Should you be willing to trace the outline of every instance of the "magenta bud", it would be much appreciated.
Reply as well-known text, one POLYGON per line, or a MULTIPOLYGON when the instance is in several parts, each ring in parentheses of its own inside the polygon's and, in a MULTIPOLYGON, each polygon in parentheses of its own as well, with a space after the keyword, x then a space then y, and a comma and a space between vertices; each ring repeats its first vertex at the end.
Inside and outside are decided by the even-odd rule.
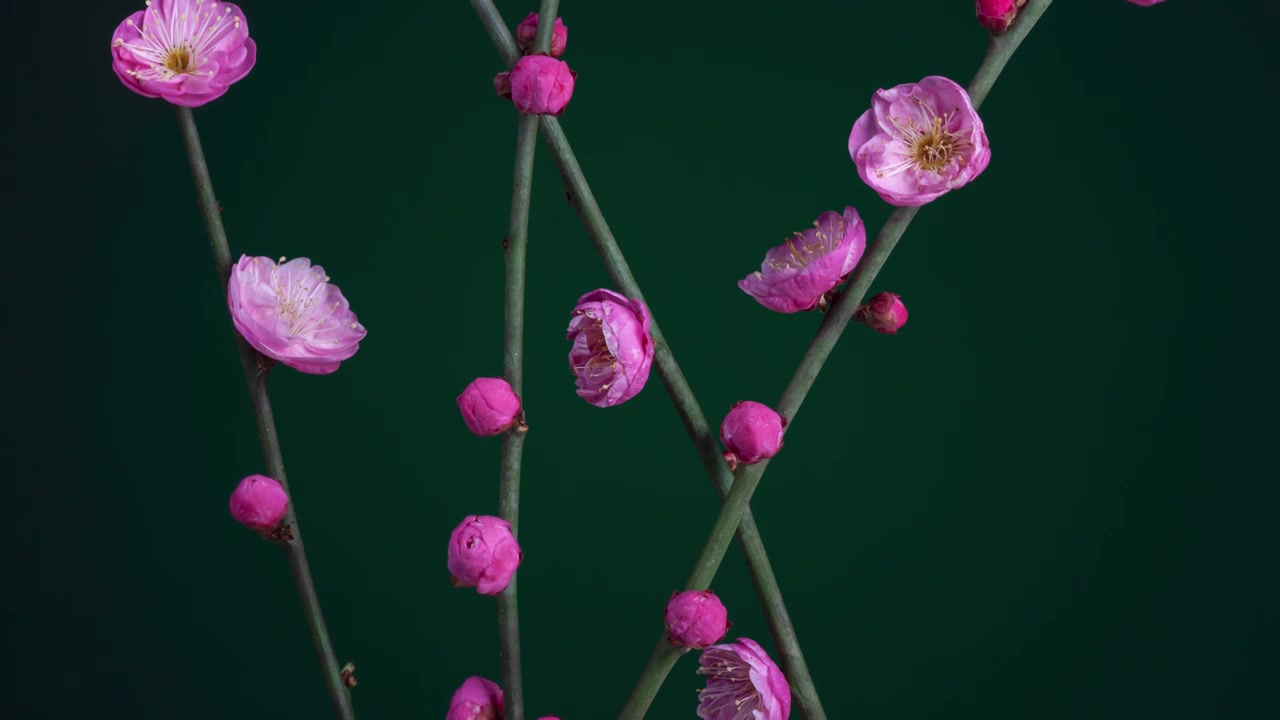
POLYGON ((732 469, 738 464, 752 464, 774 457, 783 444, 783 423, 781 417, 772 409, 758 402, 745 401, 734 404, 721 425, 720 436, 726 450, 725 456, 732 469))
POLYGON ((506 520, 492 516, 468 516, 452 531, 448 552, 448 568, 453 577, 454 587, 475 587, 480 595, 498 595, 508 586, 524 556, 506 520))
POLYGON ((497 684, 481 676, 472 676, 467 678, 452 696, 446 720, 499 720, 503 715, 504 711, 503 692, 497 684))
POLYGON ((491 436, 501 434, 518 423, 522 408, 520 399, 503 378, 481 377, 471 382, 457 398, 457 404, 468 429, 478 436, 491 436))
POLYGON ((975 0, 977 20, 994 35, 999 35, 1006 31, 1016 17, 1020 5, 1024 4, 1025 0, 1018 2, 1014 0, 975 0))
POLYGON ((861 306, 855 311, 854 319, 879 333, 886 334, 894 334, 905 325, 908 319, 908 311, 898 295, 887 292, 882 292, 873 297, 871 301, 861 306))
POLYGON ((565 109, 573 94, 577 75, 562 61, 543 55, 529 55, 521 58, 510 71, 511 100, 522 113, 558 115, 565 109))
POLYGON ((732 625, 727 618, 727 610, 717 596, 710 590, 696 591, 674 592, 665 611, 665 622, 671 644, 680 647, 700 649, 713 645, 721 640, 732 625))
POLYGON ((255 530, 269 530, 275 527, 285 515, 288 504, 288 497, 282 485, 274 479, 258 474, 254 474, 242 479, 230 496, 230 513, 236 521, 255 530))
MULTIPOLYGON (((523 51, 527 53, 532 51, 536 38, 539 16, 538 12, 532 12, 517 26, 516 31, 517 44, 523 51)), ((567 42, 567 29, 561 18, 557 17, 554 24, 550 52, 553 57, 558 57, 564 52, 567 42)))
POLYGON ((494 88, 497 95, 503 99, 510 100, 512 96, 510 73, 504 71, 496 74, 494 78, 494 88))

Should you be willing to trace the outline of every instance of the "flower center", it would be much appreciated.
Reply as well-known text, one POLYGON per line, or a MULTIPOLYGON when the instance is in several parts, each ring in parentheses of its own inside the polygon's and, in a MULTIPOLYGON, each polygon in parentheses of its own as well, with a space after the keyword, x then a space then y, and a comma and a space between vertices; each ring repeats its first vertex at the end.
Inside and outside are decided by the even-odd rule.
POLYGON ((699 710, 708 713, 700 716, 728 720, 750 720, 753 716, 753 711, 759 706, 760 696, 750 678, 750 667, 734 653, 722 650, 707 650, 703 655, 697 673, 707 676, 707 686, 699 692, 699 710))
MULTIPOLYGON (((288 273, 285 277, 281 277, 278 270, 273 270, 271 281, 277 295, 277 315, 289 323, 289 333, 295 335, 312 333, 325 329, 332 314, 341 304, 336 301, 332 303, 323 302, 327 297, 328 276, 313 272, 307 267, 300 272, 288 273)), ((353 321, 351 328, 357 327, 353 321)), ((283 256, 279 262, 285 262, 283 256)))
POLYGON ((792 238, 787 239, 779 250, 785 247, 785 254, 780 253, 767 259, 766 263, 771 270, 785 270, 795 268, 804 268, 814 261, 832 252, 844 237, 845 233, 844 222, 842 218, 825 229, 818 221, 814 221, 814 229, 794 233, 792 238))
POLYGON ((916 102, 925 116, 926 124, 920 124, 913 118, 888 117, 896 131, 895 135, 909 147, 902 161, 880 168, 877 173, 878 177, 892 176, 911 169, 937 173, 953 165, 961 167, 968 162, 968 154, 972 148, 968 140, 945 128, 955 112, 938 115, 932 106, 917 98, 916 102))
POLYGON ((589 357, 585 363, 573 369, 580 371, 586 371, 587 377, 593 379, 600 376, 615 373, 617 365, 617 360, 610 351, 603 333, 602 323, 601 319, 588 317, 588 321, 583 328, 589 357))
POLYGON ((952 134, 942 129, 943 117, 934 117, 932 126, 916 136, 911 145, 911 155, 920 169, 933 172, 937 172, 950 163, 956 148, 958 139, 952 134))
POLYGON ((194 72, 196 68, 196 63, 189 49, 185 47, 180 47, 171 50, 165 60, 164 64, 167 69, 176 74, 182 74, 194 72))

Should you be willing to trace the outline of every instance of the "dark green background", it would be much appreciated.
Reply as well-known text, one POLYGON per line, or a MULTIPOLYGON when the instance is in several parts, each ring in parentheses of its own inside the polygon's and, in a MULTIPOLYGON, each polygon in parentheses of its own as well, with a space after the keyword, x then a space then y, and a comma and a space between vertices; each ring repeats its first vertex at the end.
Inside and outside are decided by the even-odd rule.
MULTIPOLYGON (((1278 716, 1274 347, 1277 11, 1271 2, 1169 2, 1153 8, 1096 0, 1054 3, 982 108, 994 159, 979 180, 924 209, 873 288, 903 294, 912 320, 897 338, 852 327, 827 365, 755 498, 756 515, 831 718, 1257 718, 1278 716)), ((328 704, 283 557, 229 518, 225 498, 242 475, 263 471, 250 409, 171 107, 129 93, 109 70, 110 33, 142 0, 5 4, 4 197, 7 298, 5 445, 5 715, 23 718, 323 718, 328 704)), ((221 100, 196 111, 234 253, 309 257, 325 266, 370 331, 358 355, 332 377, 278 371, 272 382, 282 441, 318 585, 340 658, 357 662, 361 718, 443 717, 451 691, 470 673, 498 677, 494 600, 451 588, 444 562, 447 533, 466 514, 495 512, 499 440, 470 437, 453 402, 470 378, 500 373, 502 273, 516 114, 491 92, 500 60, 466 2, 244 2, 259 65, 221 100)), ((777 400, 820 318, 769 313, 734 287, 771 246, 824 211, 855 204, 873 233, 891 210, 859 181, 845 148, 849 129, 875 90, 939 73, 967 83, 985 48, 969 2, 565 2, 570 63, 581 75, 563 125, 671 345, 713 423, 738 399, 777 400)), ((609 281, 568 204, 549 154, 539 148, 532 210, 525 403, 532 423, 525 456, 520 587, 528 713, 578 720, 614 717, 653 644, 667 595, 687 577, 718 502, 657 378, 629 404, 602 411, 575 397, 563 333, 576 297, 609 281)), ((738 634, 771 643, 736 547, 716 579, 738 634)), ((653 718, 692 717, 698 678, 693 657, 683 659, 652 709, 653 718)), ((533 0, 498 4, 512 24, 534 6, 533 0)))

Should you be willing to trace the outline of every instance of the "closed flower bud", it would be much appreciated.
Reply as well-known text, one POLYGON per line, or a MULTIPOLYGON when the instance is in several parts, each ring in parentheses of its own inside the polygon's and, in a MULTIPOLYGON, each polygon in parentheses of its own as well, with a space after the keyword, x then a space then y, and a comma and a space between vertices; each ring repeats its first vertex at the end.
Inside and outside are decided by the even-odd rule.
POLYGON ((446 720, 499 720, 504 714, 503 692, 497 684, 480 676, 472 676, 467 678, 452 696, 446 720))
POLYGON ((1128 0, 1130 3, 1141 6, 1151 6, 1158 3, 1165 1, 1163 0, 1128 0))
POLYGON ((1024 3, 1013 0, 976 0, 976 12, 978 21, 993 34, 998 35, 1006 31, 1016 17, 1018 6, 1024 3))
POLYGON ((543 55, 529 55, 521 58, 510 71, 511 100, 522 113, 559 115, 567 105, 573 94, 576 75, 565 62, 543 55))
POLYGON ((732 624, 728 621, 726 608, 712 590, 674 592, 665 612, 665 622, 670 643, 675 646, 698 649, 707 647, 721 641, 732 624))
POLYGON ((856 309, 854 316, 855 320, 882 334, 894 334, 905 325, 908 319, 908 311, 898 295, 887 292, 882 292, 873 297, 869 302, 856 309))
POLYGON ((244 478, 237 486, 230 497, 230 513, 236 521, 248 527, 261 531, 273 529, 285 515, 288 504, 288 497, 282 485, 274 479, 258 474, 254 474, 244 478))
POLYGON ((456 587, 475 587, 478 593, 485 595, 498 595, 508 586, 524 556, 506 520, 491 516, 468 516, 452 531, 448 552, 448 567, 456 587))
MULTIPOLYGON (((533 11, 516 27, 516 38, 518 46, 526 53, 532 52, 537 32, 539 14, 533 11)), ((558 57, 564 52, 567 41, 567 29, 563 23, 561 18, 557 17, 554 24, 550 52, 553 57, 558 57)))
POLYGON ((734 470, 738 464, 752 464, 774 457, 783 444, 783 423, 781 417, 772 409, 758 402, 744 401, 734 405, 722 423, 720 437, 726 449, 725 458, 734 470))
POLYGON ((490 436, 497 435, 517 425, 521 410, 521 401, 506 381, 501 378, 481 377, 471 382, 457 398, 457 403, 465 423, 472 433, 478 436, 490 436))

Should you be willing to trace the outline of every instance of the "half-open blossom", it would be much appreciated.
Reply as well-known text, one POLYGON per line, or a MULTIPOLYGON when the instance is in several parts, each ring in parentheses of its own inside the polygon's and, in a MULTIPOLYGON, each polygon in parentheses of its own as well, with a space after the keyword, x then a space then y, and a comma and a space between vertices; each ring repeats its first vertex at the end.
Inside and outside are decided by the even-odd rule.
POLYGON ((1025 4, 1025 0, 975 0, 977 20, 992 33, 997 35, 1005 32, 1015 19, 1020 6, 1025 4))
POLYGON ((478 593, 485 595, 498 595, 508 586, 523 558, 523 554, 511 530, 508 522, 498 517, 473 515, 464 519, 452 532, 448 552, 448 567, 456 587, 475 587, 478 593))
POLYGON ((823 213, 814 223, 814 228, 794 233, 793 237, 768 252, 759 269, 738 282, 739 288, 756 299, 764 307, 783 313, 793 313, 825 306, 825 295, 841 283, 853 269, 861 258, 866 246, 866 229, 854 207, 846 207, 842 214, 831 211, 823 213))
POLYGON ((724 456, 733 470, 739 463, 749 465, 771 458, 778 452, 783 443, 783 423, 781 417, 771 408, 755 401, 744 401, 734 404, 722 423, 720 437, 726 449, 724 456))
MULTIPOLYGON (((521 58, 510 71, 509 78, 511 100, 521 112, 533 114, 560 115, 573 95, 576 75, 565 62, 543 55, 528 55, 521 58)), ((495 78, 495 89, 500 84, 495 78)))
MULTIPOLYGON (((518 46, 526 53, 532 51, 536 37, 539 14, 532 11, 516 28, 516 38, 518 46)), ((550 52, 551 56, 558 57, 564 52, 567 42, 567 30, 560 17, 557 17, 554 24, 550 52)))
POLYGON ((516 425, 521 409, 521 401, 504 378, 480 377, 471 382, 457 398, 457 404, 467 427, 477 436, 490 436, 502 433, 516 425))
POLYGON ((133 13, 116 28, 112 43, 113 69, 125 86, 143 96, 164 99, 178 106, 197 107, 222 96, 231 85, 246 76, 256 61, 256 45, 249 35, 244 15, 237 5, 203 0, 147 0, 145 9, 133 13))
POLYGON ((503 693, 498 684, 479 676, 472 676, 467 678, 452 696, 446 720, 499 720, 504 714, 503 693))
POLYGON ((228 303, 235 327, 254 348, 264 355, 305 373, 324 374, 335 372, 342 362, 355 354, 366 332, 337 286, 332 284, 321 266, 312 266, 308 258, 298 258, 278 265, 268 257, 244 257, 232 268, 228 289, 228 303))
POLYGON ((269 530, 275 527, 286 514, 288 503, 288 497, 281 483, 265 475, 255 474, 243 478, 231 494, 229 506, 231 514, 236 521, 248 527, 258 530, 269 530))
POLYGON ((699 691, 698 717, 707 720, 785 720, 790 716, 791 694, 783 673, 756 642, 741 637, 737 642, 712 646, 703 651, 697 673, 706 676, 706 687, 699 691))
POLYGON ((869 302, 857 308, 854 315, 855 320, 882 334, 894 334, 905 325, 908 319, 908 310, 897 294, 886 292, 882 292, 873 297, 869 302))
POLYGON ((953 189, 961 187, 977 177, 988 166, 990 151, 983 125, 965 89, 945 77, 929 76, 916 83, 902 84, 888 90, 878 90, 873 97, 871 107, 854 124, 849 140, 848 148, 860 178, 887 202, 896 206, 917 206, 925 204, 953 189))
POLYGON ((720 641, 732 625, 727 618, 727 610, 718 597, 710 590, 674 592, 665 610, 665 623, 668 633, 668 638, 672 645, 690 648, 704 648, 720 641))
POLYGON ((577 394, 597 407, 611 407, 634 397, 646 384, 652 364, 655 348, 650 332, 650 314, 644 303, 606 289, 600 289, 580 296, 567 331, 567 338, 573 342, 569 355, 569 364, 576 376, 577 394))

